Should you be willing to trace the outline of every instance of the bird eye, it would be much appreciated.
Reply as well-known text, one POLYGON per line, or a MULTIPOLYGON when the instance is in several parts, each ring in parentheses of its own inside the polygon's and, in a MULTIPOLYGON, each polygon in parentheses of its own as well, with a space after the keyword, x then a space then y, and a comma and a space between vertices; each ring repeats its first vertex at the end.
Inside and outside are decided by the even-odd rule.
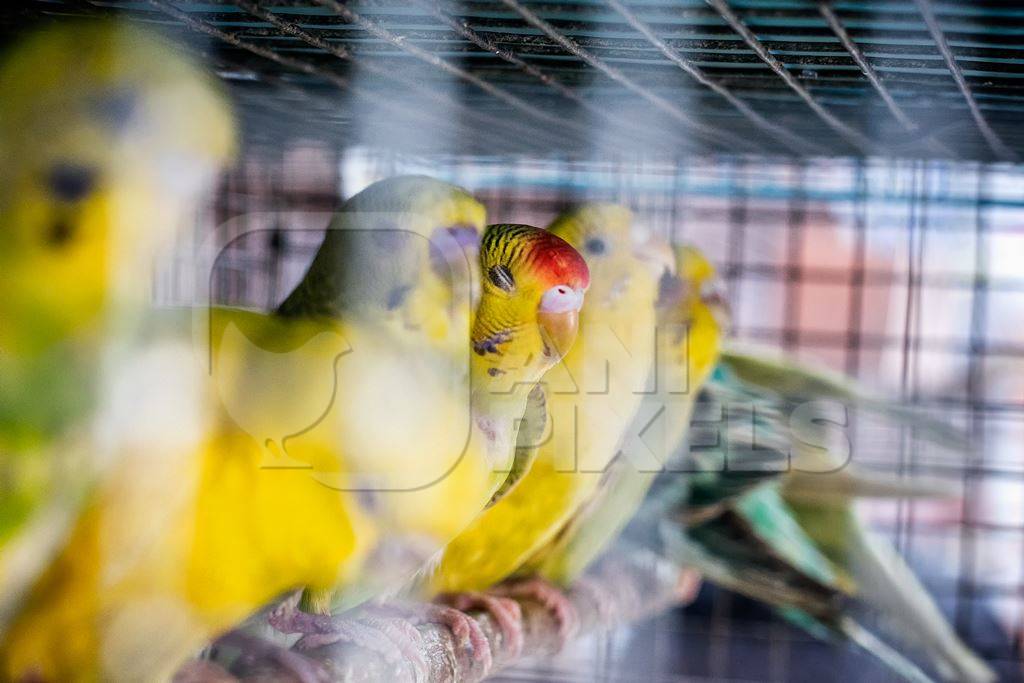
POLYGON ((46 241, 47 245, 57 248, 64 246, 73 238, 74 230, 72 223, 67 218, 58 218, 50 227, 46 235, 46 241))
POLYGON ((584 245, 584 249, 588 254, 595 255, 600 255, 606 252, 606 245, 603 239, 597 238, 589 238, 584 245))
POLYGON ((56 199, 67 202, 77 202, 84 198, 95 188, 98 177, 96 169, 73 163, 57 163, 50 171, 46 178, 46 185, 56 199))
POLYGON ((501 289, 508 292, 512 291, 515 286, 515 280, 510 270, 505 265, 498 265, 489 269, 488 273, 488 277, 492 284, 501 289))

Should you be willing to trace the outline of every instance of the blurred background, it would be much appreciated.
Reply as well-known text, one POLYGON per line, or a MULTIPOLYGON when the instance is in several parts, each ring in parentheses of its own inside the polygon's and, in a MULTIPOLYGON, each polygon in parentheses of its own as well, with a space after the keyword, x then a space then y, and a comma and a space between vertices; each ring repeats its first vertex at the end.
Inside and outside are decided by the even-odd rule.
MULTIPOLYGON (((489 221, 546 224, 557 212, 583 199, 606 199, 631 205, 643 225, 677 241, 692 241, 709 253, 727 281, 736 334, 853 375, 874 390, 966 429, 976 446, 970 460, 926 446, 911 433, 856 415, 849 426, 855 462, 900 474, 925 474, 957 484, 963 497, 954 503, 912 502, 866 505, 863 513, 910 561, 965 639, 1008 680, 1020 680, 1024 598, 1024 172, 1017 162, 1024 153, 1024 10, 1018 3, 761 0, 575 0, 220 2, 26 0, 0 8, 3 43, 30 27, 72 16, 120 14, 161 30, 201 57, 222 78, 244 122, 243 158, 210 194, 191 231, 157 262, 152 295, 160 304, 227 303, 269 310, 295 285, 317 249, 332 208, 373 181, 399 173, 424 173, 466 186, 488 205, 489 221)), ((690 608, 584 641, 556 660, 503 673, 503 680, 890 680, 867 656, 821 645, 740 597, 706 588, 690 608)))

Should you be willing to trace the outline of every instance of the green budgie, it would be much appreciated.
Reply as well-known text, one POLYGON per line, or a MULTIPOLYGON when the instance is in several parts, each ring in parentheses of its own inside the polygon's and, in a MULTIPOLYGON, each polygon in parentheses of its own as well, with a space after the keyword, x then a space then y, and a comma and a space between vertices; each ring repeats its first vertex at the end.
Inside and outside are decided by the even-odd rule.
POLYGON ((885 414, 899 422, 918 427, 925 437, 940 443, 962 445, 964 440, 953 430, 903 408, 891 408, 884 401, 866 396, 849 381, 793 363, 728 349, 707 390, 720 401, 743 401, 753 406, 754 447, 735 452, 736 430, 727 429, 728 468, 710 452, 692 448, 687 465, 693 472, 672 477, 649 501, 657 510, 672 506, 671 521, 660 524, 662 537, 671 555, 694 565, 712 581, 775 606, 784 616, 818 636, 846 638, 863 647, 908 680, 929 680, 925 674, 898 651, 859 625, 852 615, 854 608, 866 608, 878 616, 887 634, 927 655, 940 675, 949 681, 994 681, 994 673, 959 640, 921 584, 896 552, 864 527, 853 512, 851 498, 948 495, 948 488, 934 482, 893 480, 855 470, 828 443, 824 433, 828 425, 818 420, 800 421, 798 435, 789 418, 795 407, 820 399, 835 400, 885 414))

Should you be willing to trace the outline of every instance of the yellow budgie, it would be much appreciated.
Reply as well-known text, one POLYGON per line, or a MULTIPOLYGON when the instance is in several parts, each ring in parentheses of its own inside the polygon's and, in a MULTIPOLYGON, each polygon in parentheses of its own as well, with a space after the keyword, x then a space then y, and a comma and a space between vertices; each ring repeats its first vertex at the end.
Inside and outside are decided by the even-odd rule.
POLYGON ((639 507, 646 493, 668 459, 683 443, 698 393, 716 365, 722 340, 727 332, 729 313, 715 269, 694 246, 676 246, 675 251, 677 276, 664 278, 658 313, 659 355, 653 371, 656 381, 627 432, 635 439, 624 448, 596 493, 550 544, 524 565, 524 570, 535 573, 557 584, 568 585, 578 578, 590 563, 622 529, 639 507))
MULTIPOLYGON (((475 255, 484 218, 484 207, 463 189, 428 177, 403 175, 375 183, 345 202, 333 220, 324 241, 304 278, 277 311, 283 317, 311 316, 382 325, 406 343, 452 352, 450 374, 457 378, 469 370, 470 302, 479 286, 479 264, 466 259, 475 255)), ((474 482, 462 480, 471 457, 433 486, 404 493, 395 509, 392 527, 404 533, 434 524, 432 538, 445 537, 442 529, 461 528, 480 510, 504 472, 474 482)), ((323 614, 403 584, 438 548, 433 539, 406 539, 405 547, 419 547, 419 555, 390 552, 385 565, 363 573, 363 585, 347 584, 342 591, 306 592, 303 609, 323 614)), ((506 378, 503 370, 484 362, 492 354, 475 354, 476 376, 496 384, 529 379, 519 367, 506 378)), ((409 391, 381 391, 381 409, 399 410, 406 395, 419 402, 423 390, 409 391)), ((416 473, 415 462, 430 464, 429 457, 409 463, 396 456, 405 476, 427 482, 444 474, 439 471, 416 473)), ((517 413, 531 385, 524 383, 503 400, 517 413)), ((346 409, 355 424, 367 419, 369 406, 363 401, 346 409)), ((385 432, 363 446, 380 462, 379 450, 389 442, 385 432)), ((489 275, 486 287, 512 287, 500 270, 489 275)), ((494 449, 498 462, 511 450, 511 434, 498 439, 506 444, 494 449)), ((464 418, 456 415, 447 420, 448 429, 465 431, 464 418)), ((537 354, 531 362, 541 369, 554 361, 551 355, 537 354)), ((282 624, 300 631, 296 624, 282 624)))
POLYGON ((95 437, 90 424, 96 401, 114 391, 105 381, 133 346, 156 249, 170 238, 217 170, 235 151, 234 124, 230 109, 214 81, 158 36, 117 22, 73 22, 40 30, 12 46, 0 66, 0 263, 0 474, 5 482, 0 500, 0 633, 20 603, 28 585, 63 537, 79 500, 104 463, 88 445, 95 437))
MULTIPOLYGON (((621 437, 641 402, 654 354, 655 332, 655 304, 660 276, 670 264, 667 255, 635 246, 631 232, 632 216, 628 209, 614 205, 589 204, 559 216, 548 229, 584 253, 591 270, 592 284, 580 316, 580 337, 561 362, 544 377, 551 434, 537 449, 532 464, 513 487, 446 548, 436 572, 429 578, 431 592, 462 593, 483 590, 514 574, 539 549, 546 544, 594 492, 607 464, 615 457, 621 437)), ((530 583, 523 589, 548 595, 544 586, 530 583)), ((505 630, 512 629, 511 620, 498 617, 505 630)), ((498 611, 502 606, 491 603, 483 606, 498 611)))

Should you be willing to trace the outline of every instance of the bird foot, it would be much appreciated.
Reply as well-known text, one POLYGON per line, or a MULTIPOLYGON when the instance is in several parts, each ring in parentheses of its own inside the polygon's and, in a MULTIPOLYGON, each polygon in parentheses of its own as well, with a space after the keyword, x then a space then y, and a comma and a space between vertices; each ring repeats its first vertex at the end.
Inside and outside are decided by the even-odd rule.
POLYGON ((413 670, 414 677, 419 680, 427 678, 429 667, 424 657, 422 636, 412 623, 405 619, 382 617, 375 614, 375 608, 368 607, 349 615, 333 617, 326 615, 307 613, 298 608, 298 599, 289 598, 276 607, 268 617, 269 623, 277 630, 285 633, 302 635, 292 648, 301 652, 307 652, 339 643, 349 643, 380 655, 389 663, 407 663, 413 670))
POLYGON ((315 661, 299 653, 256 636, 239 631, 233 631, 219 638, 215 643, 215 647, 225 646, 237 649, 241 652, 240 662, 248 666, 252 666, 259 662, 271 663, 277 668, 288 674, 300 683, 329 683, 331 678, 327 670, 315 661))
POLYGON ((683 569, 680 574, 676 584, 675 592, 680 604, 687 605, 693 602, 696 598, 700 590, 702 583, 702 577, 700 573, 693 569, 683 569))
POLYGON ((473 618, 459 610, 449 606, 440 604, 427 604, 393 603, 377 605, 374 609, 390 613, 397 613, 414 623, 431 623, 443 626, 452 632, 459 650, 470 653, 468 667, 479 666, 484 677, 492 669, 493 659, 489 642, 479 623, 473 618))
POLYGON ((462 612, 481 610, 492 617, 501 635, 501 644, 509 653, 509 659, 517 659, 523 650, 524 640, 521 609, 519 604, 513 599, 476 592, 445 594, 438 597, 437 602, 451 607, 462 612))
POLYGON ((552 614, 558 626, 559 650, 563 649, 579 630, 579 618, 576 608, 562 590, 553 584, 539 577, 510 581, 499 585, 489 591, 492 595, 517 599, 526 598, 536 601, 552 614))
POLYGON ((573 585, 573 590, 587 598, 593 605, 601 625, 606 627, 614 623, 618 605, 618 597, 611 592, 599 582, 585 576, 577 579, 573 585))

